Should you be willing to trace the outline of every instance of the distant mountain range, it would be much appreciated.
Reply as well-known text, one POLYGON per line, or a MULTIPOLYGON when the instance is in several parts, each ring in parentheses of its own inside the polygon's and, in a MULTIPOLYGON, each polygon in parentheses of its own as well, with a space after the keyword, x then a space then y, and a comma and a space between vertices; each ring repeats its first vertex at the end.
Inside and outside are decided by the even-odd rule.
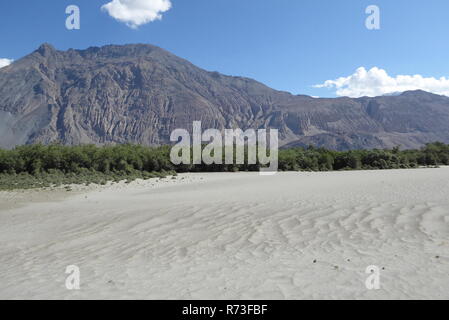
POLYGON ((84 50, 59 51, 48 44, 43 44, 34 52, 0 70, 0 147, 7 148, 23 144, 61 142, 65 144, 93 143, 98 144, 128 142, 149 145, 168 144, 171 131, 177 128, 191 129, 193 120, 201 120, 204 128, 279 128, 281 145, 286 146, 303 146, 311 144, 336 149, 373 148, 393 147, 399 145, 405 148, 416 148, 427 142, 438 141, 449 143, 449 98, 421 91, 411 91, 396 95, 368 98, 334 98, 320 99, 274 90, 252 79, 228 76, 215 72, 208 72, 158 47, 139 44, 134 45, 95 47, 84 50))

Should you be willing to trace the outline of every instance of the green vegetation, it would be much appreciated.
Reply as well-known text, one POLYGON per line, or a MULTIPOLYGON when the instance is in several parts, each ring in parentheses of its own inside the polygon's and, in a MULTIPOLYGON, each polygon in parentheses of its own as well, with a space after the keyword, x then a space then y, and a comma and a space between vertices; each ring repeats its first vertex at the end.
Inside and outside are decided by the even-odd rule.
MULTIPOLYGON (((244 164, 240 165, 204 165, 173 165, 170 160, 170 146, 147 147, 130 144, 98 147, 93 145, 67 146, 56 144, 46 146, 38 144, 18 147, 12 150, 0 150, 0 190, 57 186, 71 184, 88 184, 92 183, 105 184, 109 181, 117 182, 123 180, 132 181, 138 178, 146 179, 174 175, 178 172, 187 172, 258 171, 261 166, 244 164)), ((449 165, 449 146, 442 143, 431 143, 418 150, 401 150, 397 148, 390 150, 375 150, 333 151, 322 148, 293 148, 279 151, 279 171, 296 171, 300 170, 315 171, 322 171, 339 170, 415 168, 421 166, 428 166, 449 165)))
POLYGON ((343 152, 327 150, 328 149, 310 147, 306 149, 298 148, 283 150, 279 153, 279 170, 291 170, 327 171, 334 170, 365 170, 415 168, 422 166, 428 167, 442 165, 449 165, 449 145, 437 142, 429 144, 418 150, 401 150, 397 147, 391 150, 385 149, 343 151, 343 152))
POLYGON ((124 145, 97 147, 93 145, 65 146, 55 144, 47 146, 39 144, 35 145, 21 146, 11 150, 0 150, 0 190, 20 189, 57 186, 71 184, 105 184, 109 181, 117 182, 123 180, 132 181, 139 178, 146 179, 176 174, 170 160, 170 147, 149 148, 135 145, 124 145))

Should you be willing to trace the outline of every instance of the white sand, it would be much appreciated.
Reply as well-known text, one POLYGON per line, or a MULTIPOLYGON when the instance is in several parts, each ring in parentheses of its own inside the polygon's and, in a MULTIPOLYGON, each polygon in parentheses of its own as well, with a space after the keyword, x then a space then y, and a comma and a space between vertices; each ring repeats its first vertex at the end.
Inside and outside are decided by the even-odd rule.
POLYGON ((449 299, 449 168, 435 169, 315 173, 281 173, 272 177, 264 177, 254 173, 218 174, 186 174, 172 180, 137 182, 81 191, 69 197, 60 195, 55 201, 46 200, 49 193, 0 193, 0 298, 89 299, 129 298, 148 299, 337 299, 394 299, 449 299), (65 267, 76 264, 81 270, 81 291, 68 291, 65 287, 65 267), (368 290, 365 286, 365 268, 371 264, 381 267, 381 290, 368 290), (10 199, 21 198, 18 204, 10 199))

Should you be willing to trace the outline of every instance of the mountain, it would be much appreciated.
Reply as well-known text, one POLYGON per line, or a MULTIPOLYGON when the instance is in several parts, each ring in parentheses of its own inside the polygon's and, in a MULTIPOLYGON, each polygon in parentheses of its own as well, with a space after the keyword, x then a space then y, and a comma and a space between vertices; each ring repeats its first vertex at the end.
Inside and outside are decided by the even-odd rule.
POLYGON ((398 96, 404 93, 402 92, 395 91, 397 92, 392 92, 381 95, 384 96, 398 96))
POLYGON ((48 44, 43 44, 34 52, 0 70, 0 147, 7 148, 23 144, 61 142, 67 144, 93 143, 97 144, 130 142, 148 145, 168 144, 171 131, 177 128, 191 129, 193 120, 201 120, 204 128, 279 128, 281 144, 285 146, 300 146, 312 144, 337 149, 368 148, 381 148, 401 145, 406 148, 414 148, 431 141, 449 142, 449 98, 420 91, 405 92, 399 95, 378 97, 318 99, 274 90, 252 79, 228 76, 215 72, 208 72, 158 47, 142 44, 118 46, 114 45, 77 50, 59 51, 48 44))

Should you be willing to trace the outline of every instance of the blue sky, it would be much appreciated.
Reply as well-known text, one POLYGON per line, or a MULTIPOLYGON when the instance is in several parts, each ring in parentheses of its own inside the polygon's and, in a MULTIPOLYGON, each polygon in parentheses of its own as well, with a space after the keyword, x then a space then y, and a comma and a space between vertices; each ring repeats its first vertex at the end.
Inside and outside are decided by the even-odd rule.
MULTIPOLYGON (((330 83, 324 88, 314 88, 313 85, 347 76, 346 86, 351 87, 345 93, 351 95, 362 86, 383 81, 386 74, 394 84, 383 91, 393 91, 394 87, 410 82, 417 83, 430 91, 449 92, 449 84, 437 78, 449 76, 449 18, 449 0, 424 1, 420 0, 343 0, 339 1, 325 0, 171 0, 171 9, 162 13, 162 18, 134 29, 115 19, 99 8, 112 0, 1 0, 0 5, 0 58, 17 59, 33 51, 43 42, 49 42, 59 49, 75 48, 79 49, 107 44, 150 43, 164 48, 207 70, 253 78, 276 89, 316 96, 336 96, 339 83, 330 83), (81 13, 81 29, 69 31, 65 27, 65 8, 72 4, 79 6, 81 13), (369 5, 377 5, 380 9, 381 30, 368 30, 365 26, 365 8, 369 5), (417 75, 422 78, 411 77, 401 82, 395 76, 400 75, 417 75), (349 78, 360 67, 365 67, 357 75, 349 78)), ((365 94, 367 89, 363 88, 359 91, 365 94)))

